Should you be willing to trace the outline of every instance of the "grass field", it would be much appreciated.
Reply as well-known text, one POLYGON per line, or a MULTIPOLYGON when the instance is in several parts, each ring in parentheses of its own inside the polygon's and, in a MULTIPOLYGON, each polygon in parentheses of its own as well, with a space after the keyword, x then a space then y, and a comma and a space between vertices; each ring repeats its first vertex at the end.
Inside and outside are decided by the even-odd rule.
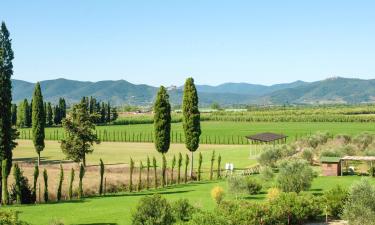
MULTIPOLYGON (((205 121, 201 123, 202 128, 201 143, 216 144, 247 144, 245 136, 261 132, 269 132, 282 133, 289 136, 288 141, 293 141, 299 137, 308 135, 317 131, 328 131, 334 134, 342 133, 355 134, 366 131, 371 132, 375 132, 375 126, 371 123, 348 122, 344 123, 328 122, 252 122, 223 122, 205 121)), ((138 124, 136 125, 123 125, 97 126, 97 133, 102 141, 138 142, 152 142, 153 136, 153 124, 138 124)), ((182 143, 184 139, 183 129, 181 123, 173 123, 171 137, 173 143, 182 143)), ((59 140, 63 137, 64 133, 62 128, 46 128, 46 140, 59 140)), ((31 139, 31 129, 20 129, 21 134, 20 138, 25 139, 31 139)))
MULTIPOLYGON (((32 206, 12 206, 8 209, 19 211, 21 219, 31 222, 32 224, 45 225, 49 224, 53 220, 58 220, 62 221, 66 224, 112 224, 127 225, 131 224, 131 214, 134 211, 138 201, 142 196, 155 193, 154 191, 143 191, 145 192, 131 194, 125 193, 111 196, 86 198, 80 201, 76 201, 60 203, 43 204, 32 206)), ((210 190, 215 186, 220 186, 227 190, 227 186, 225 181, 216 181, 214 182, 193 183, 186 185, 175 186, 155 191, 172 201, 181 198, 187 198, 192 204, 206 210, 211 210, 216 206, 210 195, 210 190)), ((315 179, 312 185, 311 192, 316 194, 320 194, 326 190, 328 190, 336 185, 349 186, 354 182, 361 178, 357 176, 351 177, 319 177, 315 179)), ((245 198, 254 201, 264 200, 265 193, 253 196, 248 196, 245 198)), ((231 199, 234 197, 227 193, 226 199, 231 199)), ((375 184, 375 179, 370 180, 375 184)))

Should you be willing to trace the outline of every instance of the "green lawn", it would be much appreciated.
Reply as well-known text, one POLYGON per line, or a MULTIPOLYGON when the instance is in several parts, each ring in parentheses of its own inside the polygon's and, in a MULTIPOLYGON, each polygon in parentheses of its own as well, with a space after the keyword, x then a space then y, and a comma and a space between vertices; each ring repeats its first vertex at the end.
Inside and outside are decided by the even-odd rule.
MULTIPOLYGON (((10 206, 9 209, 20 211, 20 218, 35 224, 41 225, 48 224, 52 220, 60 220, 67 224, 95 224, 106 223, 122 224, 126 225, 131 224, 131 215, 134 210, 139 199, 145 195, 155 193, 152 191, 146 191, 144 192, 131 194, 127 193, 112 196, 87 198, 81 201, 76 201, 60 203, 43 204, 32 206, 10 206)), ((227 191, 227 186, 225 181, 215 181, 211 182, 193 183, 186 185, 175 186, 165 189, 161 189, 156 191, 171 201, 181 198, 188 198, 192 204, 206 210, 212 210, 215 205, 210 196, 210 190, 217 185, 221 186, 227 191)), ((312 185, 311 192, 318 194, 339 184, 347 187, 362 178, 356 176, 351 177, 319 177, 315 179, 312 185)), ((250 201, 263 199, 266 194, 261 194, 254 196, 246 196, 250 201)), ((225 199, 230 199, 234 196, 227 194, 225 199)), ((375 185, 375 178, 371 180, 375 185)))
MULTIPOLYGON (((371 123, 367 123, 349 122, 345 123, 325 122, 314 122, 312 123, 304 122, 224 122, 205 121, 201 123, 202 128, 201 143, 232 144, 247 144, 246 140, 244 136, 261 132, 270 132, 283 133, 289 136, 289 141, 293 141, 297 137, 304 136, 317 131, 329 131, 334 134, 342 133, 353 134, 357 134, 364 131, 375 132, 375 126, 371 123)), ((137 125, 124 125, 98 126, 97 131, 102 140, 137 142, 150 142, 152 139, 153 124, 139 124, 137 125)), ((174 123, 172 126, 172 142, 179 143, 183 141, 183 131, 181 123, 174 123)), ((63 138, 63 129, 54 127, 56 128, 46 128, 46 139, 54 140, 63 138)), ((30 139, 30 129, 20 129, 22 138, 30 139)))

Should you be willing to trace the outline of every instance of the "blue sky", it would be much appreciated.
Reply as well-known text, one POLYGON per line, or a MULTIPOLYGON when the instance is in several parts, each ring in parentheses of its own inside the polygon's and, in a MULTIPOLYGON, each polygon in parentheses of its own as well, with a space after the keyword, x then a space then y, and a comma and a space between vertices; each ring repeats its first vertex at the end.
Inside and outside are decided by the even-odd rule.
POLYGON ((60 78, 95 81, 124 79, 131 82, 155 85, 181 85, 186 77, 193 76, 198 84, 217 84, 225 82, 242 82, 266 84, 289 82, 297 80, 314 81, 333 76, 364 78, 375 78, 375 1, 330 0, 298 1, 249 1, 191 0, 159 1, 87 0, 41 1, 1 0, 0 9, 0 20, 5 20, 13 40, 15 73, 14 78, 32 81, 60 78))

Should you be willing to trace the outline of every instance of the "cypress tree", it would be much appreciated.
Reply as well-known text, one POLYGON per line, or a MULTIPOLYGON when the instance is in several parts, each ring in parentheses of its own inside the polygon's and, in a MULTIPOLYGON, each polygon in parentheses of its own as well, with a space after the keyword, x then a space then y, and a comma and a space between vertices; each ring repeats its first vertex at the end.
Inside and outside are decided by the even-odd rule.
POLYGON ((155 156, 154 155, 153 160, 154 175, 154 188, 156 189, 158 187, 157 172, 157 164, 155 156))
MULTIPOLYGON (((10 35, 8 30, 4 22, 2 22, 0 32, 0 100, 0 158, 1 162, 6 162, 5 167, 1 166, 2 170, 6 170, 1 172, 2 178, 5 174, 5 180, 1 179, 5 186, 2 190, 7 187, 7 179, 9 175, 11 169, 12 163, 12 150, 15 148, 16 144, 14 140, 18 137, 18 133, 16 129, 12 128, 11 114, 12 96, 11 90, 12 90, 11 76, 13 75, 13 66, 12 61, 14 58, 14 54, 12 49, 10 35)), ((7 194, 4 202, 7 203, 7 194)))
POLYGON ((11 113, 12 117, 11 115, 11 120, 12 126, 16 126, 17 124, 17 106, 16 104, 12 104, 11 113))
POLYGON ((213 178, 213 169, 215 158, 215 150, 214 152, 213 150, 211 159, 210 174, 210 180, 214 179, 213 178))
POLYGON ((133 184, 132 180, 134 169, 134 162, 132 158, 130 158, 130 170, 129 185, 129 191, 132 192, 133 190, 133 184))
POLYGON ((183 116, 183 127, 185 135, 185 145, 187 149, 191 152, 191 163, 190 176, 194 175, 193 174, 193 153, 198 149, 199 145, 199 138, 201 134, 200 121, 200 114, 198 106, 198 96, 196 88, 194 84, 193 78, 188 78, 185 83, 184 87, 183 102, 182 106, 183 116))
POLYGON ((24 106, 23 105, 24 109, 24 113, 25 123, 25 127, 30 127, 31 125, 31 117, 30 112, 31 114, 31 108, 30 110, 31 106, 29 104, 27 99, 24 99, 24 104, 23 102, 24 106))
POLYGON ((116 107, 112 107, 114 108, 111 108, 111 121, 116 121, 118 117, 118 113, 116 107))
POLYGON ((99 191, 99 195, 102 195, 103 193, 103 181, 105 169, 104 163, 103 162, 101 158, 100 161, 100 182, 99 191))
POLYGON ((19 127, 26 127, 26 116, 27 116, 25 112, 25 110, 24 101, 21 101, 18 106, 17 109, 17 121, 16 125, 19 127))
POLYGON ((142 188, 142 172, 143 166, 142 161, 140 161, 139 168, 139 173, 138 182, 138 186, 137 191, 139 192, 142 188))
POLYGON ((187 183, 188 176, 188 172, 189 158, 188 154, 186 154, 185 159, 185 169, 184 178, 184 182, 187 183))
POLYGON ((34 167, 33 180, 33 188, 32 193, 33 197, 33 201, 36 202, 36 196, 37 186, 37 182, 39 175, 39 168, 37 164, 36 163, 34 167))
POLYGON ((154 104, 154 131, 155 147, 158 152, 163 154, 162 177, 162 186, 164 187, 166 179, 165 174, 166 176, 166 160, 164 160, 165 156, 169 149, 170 145, 170 141, 171 119, 171 107, 169 101, 169 96, 166 89, 161 85, 157 94, 156 100, 154 104))
POLYGON ((176 158, 174 154, 172 161, 171 168, 171 184, 173 184, 174 180, 174 169, 176 165, 176 158))
POLYGON ((60 113, 61 115, 59 107, 57 105, 53 107, 53 120, 55 125, 59 125, 61 122, 60 117, 60 113))
POLYGON ((106 117, 106 122, 109 123, 111 122, 111 109, 109 101, 107 104, 106 117))
POLYGON ((66 118, 66 103, 64 98, 59 98, 59 120, 61 121, 59 121, 61 124, 62 119, 66 118))
POLYGON ((57 193, 57 201, 60 201, 61 200, 62 192, 62 186, 64 178, 64 173, 63 168, 61 163, 60 166, 60 170, 59 183, 57 193))
POLYGON ((167 183, 166 179, 167 177, 166 175, 167 161, 164 153, 162 156, 162 162, 163 160, 162 167, 162 187, 164 187, 167 183))
POLYGON ((53 125, 53 113, 52 106, 50 102, 47 103, 46 116, 46 122, 49 127, 53 125))
POLYGON ((150 170, 151 164, 149 156, 147 156, 147 189, 151 188, 150 187, 150 170))
POLYGON ((200 151, 199 155, 198 168, 198 181, 202 180, 201 179, 201 169, 203 158, 202 159, 202 154, 200 151))
POLYGON ((85 169, 83 164, 81 162, 80 166, 79 177, 79 186, 78 197, 80 200, 83 196, 83 178, 85 173, 85 169))
POLYGON ((69 200, 71 200, 73 196, 73 184, 75 175, 74 170, 75 169, 71 168, 70 178, 69 185, 69 189, 68 194, 69 200))
POLYGON ((106 107, 104 102, 102 102, 101 107, 100 115, 101 117, 100 121, 101 123, 105 123, 106 119, 106 107))
POLYGON ((39 82, 38 82, 35 87, 33 95, 32 114, 32 125, 33 141, 35 149, 38 155, 38 165, 40 165, 40 154, 43 150, 45 146, 44 140, 45 136, 45 118, 44 107, 43 98, 39 82))
POLYGON ((177 176, 178 176, 177 180, 178 184, 180 184, 181 178, 181 170, 183 158, 181 153, 179 153, 178 162, 178 171, 177 176))
POLYGON ((221 156, 219 153, 218 157, 217 172, 217 179, 220 179, 221 177, 221 156))
POLYGON ((8 194, 7 177, 7 159, 3 159, 2 162, 2 194, 2 203, 3 205, 7 205, 8 203, 8 194))
POLYGON ((47 171, 45 168, 43 172, 44 184, 44 201, 47 202, 48 202, 49 199, 48 196, 49 198, 48 194, 49 196, 48 189, 48 176, 47 171))
POLYGON ((15 163, 13 167, 13 174, 15 183, 16 201, 17 204, 21 204, 21 198, 22 200, 21 191, 21 180, 22 176, 21 171, 18 165, 18 163, 15 163))

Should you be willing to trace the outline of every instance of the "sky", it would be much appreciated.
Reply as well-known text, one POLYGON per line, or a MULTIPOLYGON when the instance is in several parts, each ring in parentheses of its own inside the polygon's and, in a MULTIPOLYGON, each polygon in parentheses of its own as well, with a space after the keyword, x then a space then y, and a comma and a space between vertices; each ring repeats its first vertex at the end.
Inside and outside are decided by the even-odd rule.
POLYGON ((293 1, 283 0, 245 1, 197 0, 149 1, 137 0, 132 1, 118 0, 82 0, 44 1, 0 0, 0 20, 5 21, 10 33, 15 54, 14 67, 14 78, 33 82, 61 78, 86 81, 115 80, 123 79, 133 83, 155 85, 181 85, 187 77, 193 77, 196 83, 215 85, 226 82, 243 82, 269 85, 290 82, 297 80, 314 81, 336 76, 370 79, 375 78, 375 1, 329 0, 293 1))

